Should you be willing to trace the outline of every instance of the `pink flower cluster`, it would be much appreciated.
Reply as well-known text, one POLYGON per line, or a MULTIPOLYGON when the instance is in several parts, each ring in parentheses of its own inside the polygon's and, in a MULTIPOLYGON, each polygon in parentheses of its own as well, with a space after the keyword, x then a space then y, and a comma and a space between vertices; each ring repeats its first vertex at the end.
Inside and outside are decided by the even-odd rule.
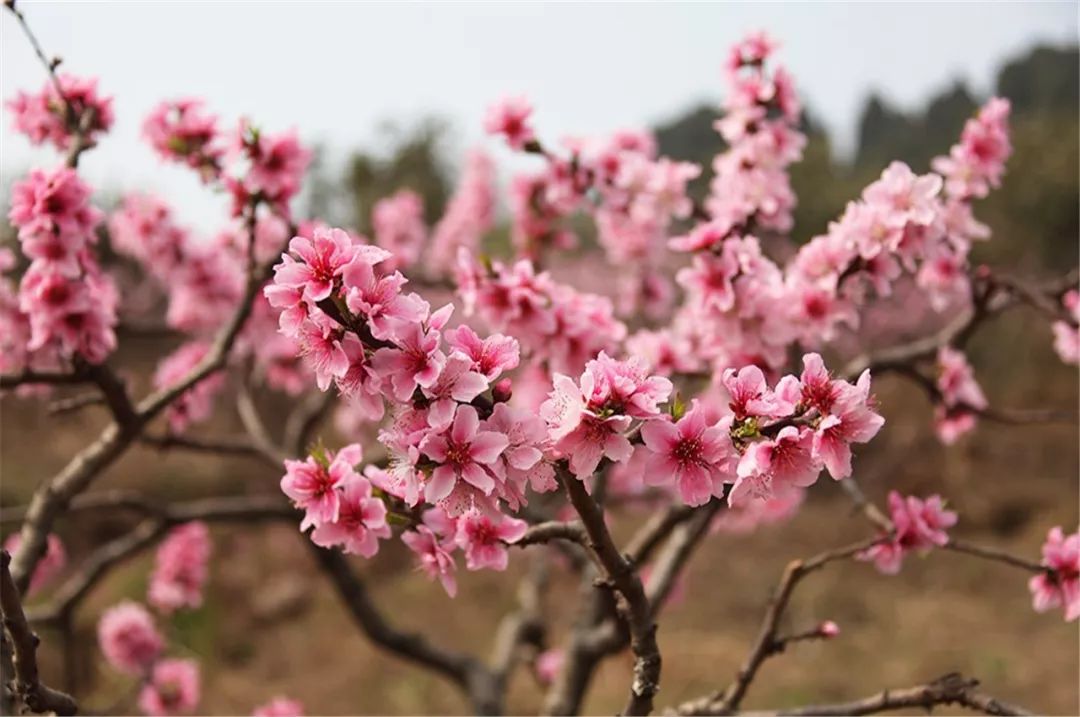
MULTIPOLYGON (((49 583, 63 570, 67 563, 67 554, 63 543, 57 534, 51 533, 47 537, 45 555, 38 561, 30 580, 27 596, 31 596, 38 592, 49 583)), ((8 536, 3 545, 4 550, 11 554, 15 553, 21 543, 21 533, 15 532, 8 536)))
POLYGON ((1052 328, 1054 339, 1054 348, 1063 362, 1074 365, 1080 364, 1080 292, 1074 289, 1066 292, 1062 299, 1062 305, 1069 316, 1071 320, 1060 320, 1053 323, 1052 328))
POLYGON ((762 33, 751 35, 733 48, 725 70, 730 92, 725 102, 726 116, 716 123, 716 128, 729 145, 729 149, 715 158, 713 165, 714 175, 706 208, 713 221, 713 228, 725 233, 757 227, 782 232, 790 231, 795 200, 786 167, 800 158, 807 138, 797 130, 801 109, 790 75, 781 66, 769 73, 766 63, 775 49, 774 43, 762 33))
POLYGON ((944 178, 946 192, 950 197, 960 200, 986 197, 990 189, 999 187, 1004 171, 1004 165, 1012 151, 1009 135, 1008 121, 1011 107, 1008 99, 992 98, 974 118, 968 120, 962 132, 960 142, 951 148, 949 155, 936 158, 933 162, 933 169, 944 178))
POLYGON ((156 661, 139 694, 138 703, 141 710, 151 717, 165 717, 193 712, 197 706, 200 698, 201 684, 199 666, 195 660, 169 658, 156 661))
POLYGON ((143 136, 163 159, 183 163, 199 172, 204 181, 210 181, 219 177, 225 152, 222 139, 217 128, 217 118, 204 112, 202 101, 197 99, 180 99, 160 103, 146 118, 143 125, 143 136))
MULTIPOLYGON (((548 425, 548 433, 555 455, 569 459, 569 470, 581 480, 591 477, 603 458, 616 462, 626 462, 634 450, 627 434, 634 421, 650 421, 661 417, 660 404, 668 400, 673 386, 667 378, 649 375, 645 362, 635 358, 620 362, 601 352, 597 358, 588 362, 578 382, 561 373, 554 374, 554 388, 549 398, 540 408, 540 415, 548 425)), ((705 461, 714 454, 710 447, 701 448, 700 460, 705 461)), ((700 468, 687 462, 682 466, 697 477, 700 468)), ((655 440, 660 441, 666 434, 658 430, 655 440)))
POLYGON ((1043 612, 1060 607, 1064 609, 1065 621, 1073 621, 1080 618, 1080 531, 1066 536, 1060 526, 1049 530, 1046 541, 1042 547, 1042 565, 1046 566, 1047 572, 1032 577, 1029 582, 1029 588, 1032 595, 1034 609, 1039 612, 1043 612))
POLYGON ((981 388, 974 378, 974 373, 963 352, 949 347, 941 347, 937 357, 938 376, 936 385, 940 396, 940 400, 935 410, 935 429, 940 440, 950 446, 962 435, 974 429, 977 421, 976 413, 989 405, 981 388))
POLYGON ((127 674, 136 675, 146 674, 164 650, 164 641, 154 622, 153 618, 143 606, 131 601, 126 601, 106 610, 101 617, 98 624, 98 637, 100 648, 108 663, 116 669, 127 674))
POLYGON ((180 99, 161 102, 143 122, 143 136, 163 159, 184 164, 197 171, 204 182, 221 182, 232 198, 232 215, 239 218, 254 201, 265 202, 278 216, 289 217, 289 201, 299 192, 303 176, 311 159, 311 152, 301 145, 295 130, 272 134, 264 132, 245 119, 240 120, 233 132, 223 133, 218 129, 216 117, 205 112, 202 101, 194 99, 180 99))
POLYGON ((198 240, 174 221, 171 209, 162 201, 149 195, 133 194, 125 197, 120 206, 109 218, 110 239, 115 249, 137 261, 168 293, 166 321, 169 326, 187 332, 208 332, 215 329, 239 301, 243 283, 242 264, 232 253, 198 240))
POLYGON ((904 556, 913 551, 925 552, 948 543, 947 530, 957 523, 957 514, 945 508, 945 504, 939 495, 933 495, 924 500, 911 496, 904 497, 895 491, 891 491, 888 498, 893 531, 881 541, 857 556, 862 560, 873 561, 879 571, 885 574, 895 574, 899 572, 904 556))
POLYGON ((173 529, 158 548, 147 596, 148 602, 163 613, 170 613, 180 608, 198 608, 203 602, 203 588, 207 575, 207 567, 211 550, 209 531, 205 523, 196 520, 173 529))
POLYGON ((407 269, 417 262, 426 239, 427 229, 424 223, 422 198, 412 190, 402 190, 375 203, 372 213, 372 222, 375 243, 393 254, 387 261, 387 269, 407 269))
POLYGON ((465 249, 474 254, 479 250, 482 237, 493 225, 495 205, 494 185, 495 177, 494 165, 490 157, 482 151, 474 150, 468 154, 457 189, 447 204, 444 214, 433 229, 427 262, 431 270, 439 274, 450 274, 454 269, 459 251, 465 249))
POLYGON ((547 272, 536 272, 530 260, 521 260, 509 266, 497 261, 483 267, 464 251, 460 255, 456 279, 467 317, 476 312, 491 329, 511 335, 522 345, 524 357, 533 362, 545 362, 552 371, 579 372, 587 361, 602 351, 614 352, 627 333, 625 325, 616 319, 611 301, 604 297, 578 291, 571 286, 555 282, 547 272))
POLYGON ((604 138, 569 138, 563 141, 570 156, 561 156, 542 148, 527 120, 532 108, 523 99, 498 103, 489 110, 488 131, 506 136, 511 147, 542 155, 547 164, 538 172, 516 175, 510 187, 513 239, 520 257, 538 261, 544 247, 571 248, 577 241, 563 221, 576 211, 592 214, 600 243, 611 261, 625 267, 619 275, 620 310, 628 314, 641 307, 651 316, 660 317, 669 309, 674 299, 669 280, 657 270, 666 232, 673 220, 688 218, 694 208, 686 193, 688 182, 700 175, 699 166, 656 157, 656 142, 648 132, 621 131, 604 138))
POLYGON ((93 144, 112 127, 114 119, 111 99, 99 96, 97 89, 97 80, 93 78, 80 78, 67 74, 59 74, 55 81, 47 81, 40 92, 33 94, 21 91, 5 105, 12 114, 15 131, 26 135, 34 145, 49 143, 59 150, 67 150, 77 129, 82 127, 84 136, 89 143, 93 144), (91 113, 88 119, 83 119, 87 112, 91 113))
POLYGON ((15 337, 5 363, 15 367, 53 367, 77 355, 92 363, 100 363, 116 346, 115 327, 118 293, 112 279, 101 270, 91 250, 102 215, 89 201, 91 191, 70 168, 63 167, 50 171, 34 169, 26 179, 14 185, 8 218, 17 229, 23 254, 32 261, 19 284, 16 309, 0 313, 1 333, 15 337))
POLYGON ((302 531, 313 526, 311 540, 322 547, 341 546, 345 552, 371 557, 378 551, 378 540, 391 537, 386 507, 382 501, 374 496, 371 481, 356 471, 363 457, 360 445, 352 444, 335 453, 321 452, 302 461, 290 460, 285 463, 286 473, 281 482, 281 489, 305 515, 300 527, 302 531))
MULTIPOLYGON (((669 488, 687 505, 701 505, 716 497, 725 497, 738 513, 732 517, 732 529, 750 529, 759 522, 791 515, 801 501, 803 489, 813 484, 824 467, 836 480, 851 475, 852 444, 867 442, 875 436, 885 421, 875 410, 867 371, 854 384, 831 378, 818 354, 806 354, 802 376, 786 375, 771 388, 763 372, 755 366, 727 370, 722 377, 722 393, 694 400, 685 415, 656 415, 640 429, 644 459, 631 461, 627 467, 641 475, 645 484, 669 488)), ((566 411, 573 384, 556 378, 556 398, 547 406, 547 412, 566 411)), ((607 423, 616 421, 629 425, 617 412, 601 412, 607 423)), ((615 437, 609 443, 617 454, 626 447, 615 437)), ((590 455, 578 445, 571 446, 572 455, 590 455)), ((596 441, 601 435, 595 427, 587 436, 596 441)))

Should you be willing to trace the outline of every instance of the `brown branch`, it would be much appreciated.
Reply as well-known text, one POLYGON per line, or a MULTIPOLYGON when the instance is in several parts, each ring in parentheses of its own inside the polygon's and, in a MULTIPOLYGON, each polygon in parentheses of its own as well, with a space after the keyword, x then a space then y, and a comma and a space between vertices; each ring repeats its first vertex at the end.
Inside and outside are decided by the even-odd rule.
POLYGON ((10 640, 11 658, 14 677, 13 693, 31 711, 37 713, 54 713, 60 715, 74 715, 77 711, 77 705, 71 696, 47 686, 41 682, 38 670, 36 655, 39 639, 30 628, 23 611, 19 591, 15 584, 9 568, 12 556, 4 549, 0 554, 0 608, 2 608, 4 628, 10 640))
POLYGON ((1050 568, 1039 563, 1015 556, 996 549, 977 545, 960 540, 950 538, 948 543, 942 546, 943 549, 975 556, 981 558, 1003 563, 1035 573, 1053 572, 1050 568))
MULTIPOLYGON (((115 567, 158 542, 174 526, 197 520, 208 522, 258 522, 280 520, 295 520, 298 514, 278 495, 211 498, 158 506, 149 501, 140 501, 127 494, 114 496, 121 499, 111 507, 137 507, 149 517, 129 532, 102 545, 93 551, 73 574, 56 590, 48 603, 31 611, 30 619, 35 622, 55 623, 68 617, 97 584, 115 567)), ((109 507, 103 500, 94 507, 109 507)))
POLYGON ((653 567, 647 589, 647 594, 653 613, 654 620, 669 596, 677 580, 699 543, 707 534, 713 518, 723 505, 722 501, 714 500, 696 511, 691 521, 676 528, 668 545, 653 567))
POLYGON ((427 667, 465 690, 472 700, 476 714, 494 714, 500 710, 502 701, 492 672, 472 656, 433 645, 423 635, 401 631, 390 624, 371 600, 364 582, 348 563, 344 555, 338 551, 321 548, 305 538, 305 542, 322 569, 331 579, 339 596, 356 623, 372 642, 402 658, 427 667))
POLYGON ((289 415, 286 421, 282 444, 296 455, 302 454, 307 450, 312 435, 319 424, 334 406, 337 396, 333 391, 309 393, 289 415))
POLYGON ((139 442, 162 451, 176 449, 204 453, 250 457, 258 459, 267 465, 276 469, 283 465, 276 453, 270 454, 254 444, 249 438, 227 438, 207 439, 188 436, 169 434, 158 435, 144 434, 139 437, 139 442))
POLYGON ((658 690, 661 667, 661 655, 656 640, 656 625, 652 618, 652 610, 635 567, 617 548, 606 527, 602 509, 586 491, 583 483, 570 473, 564 465, 557 466, 557 475, 573 506, 581 518, 588 536, 589 547, 603 566, 610 584, 622 597, 623 609, 630 634, 631 649, 635 656, 634 675, 629 697, 622 713, 629 715, 648 715, 652 710, 654 696, 658 690))
POLYGON ((786 715, 794 717, 812 717, 836 715, 865 715, 900 709, 920 708, 930 712, 933 707, 941 705, 957 705, 989 715, 1031 715, 1029 711, 1021 707, 1007 703, 977 691, 979 683, 976 679, 967 679, 957 673, 950 673, 929 683, 906 688, 885 690, 875 695, 850 702, 799 707, 768 712, 751 712, 742 714, 764 717, 775 715, 786 715))
POLYGON ((581 522, 577 521, 568 522, 558 521, 548 521, 531 526, 526 532, 521 539, 512 544, 519 547, 541 544, 556 540, 566 540, 583 546, 587 544, 588 536, 581 522))
POLYGON ((675 709, 681 715, 724 714, 737 711, 758 671, 767 658, 776 653, 777 634, 781 619, 799 582, 807 575, 834 561, 850 558, 881 541, 879 537, 821 553, 806 560, 795 560, 788 564, 774 595, 770 602, 758 636, 748 656, 740 668, 734 681, 722 692, 717 692, 702 698, 681 704, 675 709))

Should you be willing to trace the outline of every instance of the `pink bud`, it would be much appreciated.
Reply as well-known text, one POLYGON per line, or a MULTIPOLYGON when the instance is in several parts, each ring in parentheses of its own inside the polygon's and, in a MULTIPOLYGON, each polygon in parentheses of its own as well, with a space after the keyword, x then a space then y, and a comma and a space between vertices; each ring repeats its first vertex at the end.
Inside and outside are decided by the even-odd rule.
POLYGON ((818 629, 820 634, 823 638, 829 639, 834 638, 840 634, 840 628, 834 621, 823 621, 818 629))
POLYGON ((504 378, 496 383, 493 387, 492 392, 493 399, 495 403, 501 403, 509 401, 512 395, 512 382, 510 378, 504 378))

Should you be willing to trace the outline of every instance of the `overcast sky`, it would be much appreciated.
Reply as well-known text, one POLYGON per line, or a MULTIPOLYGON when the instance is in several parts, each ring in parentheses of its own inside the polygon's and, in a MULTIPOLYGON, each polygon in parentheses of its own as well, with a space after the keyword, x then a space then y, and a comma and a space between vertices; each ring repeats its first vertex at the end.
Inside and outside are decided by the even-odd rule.
MULTIPOLYGON (((139 137, 140 122, 157 100, 199 95, 228 123, 244 113, 269 130, 298 127, 305 142, 324 142, 334 154, 379 141, 378 127, 386 120, 406 122, 431 113, 451 119, 458 149, 483 140, 480 128, 485 106, 500 94, 526 94, 536 106, 536 124, 543 137, 596 133, 666 120, 699 101, 718 102, 722 91, 720 69, 727 47, 747 30, 765 29, 782 43, 780 59, 794 73, 800 92, 843 149, 851 146, 858 111, 871 88, 903 107, 918 106, 928 94, 962 77, 978 92, 988 92, 1000 63, 1037 42, 1069 43, 1077 38, 1077 3, 716 4, 362 3, 271 2, 18 2, 48 53, 61 55, 69 72, 100 77, 100 89, 115 97, 116 125, 103 144, 86 157, 84 175, 99 188, 153 188, 180 208, 190 224, 211 229, 218 221, 220 203, 207 197, 187 171, 162 166, 139 137)), ((5 100, 20 88, 39 89, 45 76, 13 18, 6 11, 0 25, 0 89, 5 100)), ((32 165, 55 162, 52 151, 35 149, 13 132, 5 109, 0 133, 4 179, 32 165)), ((497 157, 506 167, 509 154, 500 148, 497 157)))

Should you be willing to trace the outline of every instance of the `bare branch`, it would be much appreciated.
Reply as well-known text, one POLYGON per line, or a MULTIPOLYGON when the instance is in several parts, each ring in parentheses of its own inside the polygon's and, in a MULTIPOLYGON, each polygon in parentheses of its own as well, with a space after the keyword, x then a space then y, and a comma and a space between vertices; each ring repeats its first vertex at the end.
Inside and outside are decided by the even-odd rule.
POLYGON ((228 438, 208 439, 170 434, 158 435, 143 434, 139 439, 141 443, 164 451, 175 449, 214 454, 242 456, 255 458, 276 469, 281 467, 283 461, 274 454, 269 454, 246 438, 228 438))
POLYGON ((777 635, 781 620, 796 587, 802 578, 832 562, 850 558, 869 548, 883 539, 879 537, 821 553, 806 560, 795 560, 788 564, 768 608, 757 638, 748 656, 739 670, 734 682, 723 691, 679 705, 675 711, 681 715, 726 714, 737 711, 759 669, 766 659, 777 652, 777 635))
POLYGON ((47 686, 40 681, 36 657, 39 640, 30 628, 21 605, 20 592, 16 586, 9 569, 12 556, 4 549, 0 554, 0 605, 3 615, 4 627, 10 640, 15 696, 31 711, 37 713, 54 713, 60 715, 74 715, 77 711, 77 705, 71 696, 47 686))
POLYGON ((955 552, 963 553, 1003 563, 1035 573, 1053 572, 1047 566, 991 548, 981 546, 950 537, 949 541, 941 548, 955 552))
POLYGON ((812 717, 836 715, 865 715, 900 709, 920 708, 930 712, 933 707, 941 705, 958 705, 990 715, 1028 715, 1033 714, 1021 707, 1007 703, 977 691, 979 683, 976 679, 967 679, 957 673, 950 673, 929 683, 912 687, 886 690, 872 696, 850 702, 783 709, 771 712, 748 712, 743 714, 761 717, 785 715, 795 717, 812 717))
POLYGON ((626 619, 630 632, 631 649, 635 656, 634 675, 629 697, 622 714, 631 715, 647 715, 652 711, 654 694, 658 691, 661 668, 661 656, 656 640, 656 625, 652 618, 652 610, 635 567, 616 547, 605 524, 602 510, 586 491, 584 485, 563 466, 559 466, 556 473, 573 506, 580 516, 588 536, 590 548, 604 567, 608 580, 623 598, 626 619))

